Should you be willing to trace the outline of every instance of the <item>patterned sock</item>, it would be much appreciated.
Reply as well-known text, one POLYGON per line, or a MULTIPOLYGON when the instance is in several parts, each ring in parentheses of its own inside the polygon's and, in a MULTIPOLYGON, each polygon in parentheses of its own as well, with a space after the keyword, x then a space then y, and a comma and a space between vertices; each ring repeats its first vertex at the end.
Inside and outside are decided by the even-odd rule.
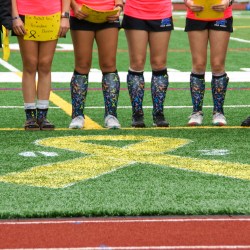
POLYGON ((167 69, 163 69, 165 70, 157 71, 152 71, 151 88, 151 93, 153 104, 153 116, 155 116, 158 114, 163 114, 164 107, 164 103, 168 86, 169 84, 168 78, 167 69))
POLYGON ((26 120, 35 119, 36 119, 36 109, 25 109, 26 119, 26 120))
POLYGON ((24 103, 24 108, 26 116, 26 120, 28 120, 36 118, 36 106, 35 102, 33 103, 24 103))
POLYGON ((118 100, 120 88, 120 80, 117 71, 114 72, 106 73, 103 72, 102 85, 102 89, 104 98, 105 110, 105 116, 110 115, 117 117, 117 110, 118 100))
POLYGON ((216 112, 224 114, 223 106, 227 89, 227 84, 228 86, 229 79, 226 73, 220 76, 213 76, 212 79, 211 83, 213 100, 214 106, 213 113, 217 113, 216 112))
POLYGON ((71 98, 72 102, 72 118, 74 118, 78 116, 84 116, 84 113, 83 115, 85 105, 88 87, 88 74, 81 74, 76 71, 75 70, 70 83, 71 98))
POLYGON ((48 107, 47 109, 41 109, 37 108, 37 120, 40 121, 41 121, 47 118, 48 107))
POLYGON ((127 84, 130 97, 131 104, 132 106, 132 110, 133 116, 137 115, 142 116, 144 115, 142 106, 144 95, 145 82, 144 79, 143 72, 135 72, 130 70, 128 71, 127 80, 127 84))
POLYGON ((204 80, 205 75, 203 74, 199 75, 197 74, 191 73, 190 78, 190 89, 192 101, 193 107, 193 112, 197 112, 202 111, 204 95, 205 91, 205 78, 204 80))

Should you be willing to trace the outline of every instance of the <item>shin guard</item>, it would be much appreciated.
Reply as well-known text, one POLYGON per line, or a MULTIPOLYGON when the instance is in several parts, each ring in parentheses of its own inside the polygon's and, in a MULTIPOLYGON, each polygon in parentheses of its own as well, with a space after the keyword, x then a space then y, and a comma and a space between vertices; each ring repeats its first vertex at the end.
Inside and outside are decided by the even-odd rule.
POLYGON ((117 108, 119 95, 120 87, 120 81, 118 73, 117 72, 107 73, 103 73, 102 84, 102 89, 104 98, 105 110, 105 117, 108 115, 112 115, 116 117, 117 117, 117 108))
POLYGON ((159 114, 163 114, 164 104, 165 99, 167 90, 169 83, 167 71, 165 68, 164 70, 158 71, 154 71, 152 72, 151 87, 151 93, 153 105, 153 117, 157 116, 159 114))
POLYGON ((75 70, 70 83, 71 98, 72 102, 72 118, 74 118, 78 116, 84 116, 84 113, 83 115, 85 105, 88 87, 88 74, 79 74, 75 70))
POLYGON ((224 110, 223 109, 227 87, 229 80, 227 74, 225 74, 221 76, 213 76, 212 79, 211 83, 213 100, 214 106, 213 113, 220 113, 224 114, 224 110))
POLYGON ((144 93, 145 83, 144 79, 143 72, 138 72, 130 71, 129 69, 127 77, 127 83, 130 99, 132 107, 132 115, 135 116, 142 116, 144 115, 143 110, 142 104, 143 104, 144 93))
POLYGON ((196 112, 202 111, 204 95, 205 91, 205 82, 204 75, 197 75, 192 73, 190 77, 190 89, 192 101, 193 106, 193 110, 194 114, 196 112))

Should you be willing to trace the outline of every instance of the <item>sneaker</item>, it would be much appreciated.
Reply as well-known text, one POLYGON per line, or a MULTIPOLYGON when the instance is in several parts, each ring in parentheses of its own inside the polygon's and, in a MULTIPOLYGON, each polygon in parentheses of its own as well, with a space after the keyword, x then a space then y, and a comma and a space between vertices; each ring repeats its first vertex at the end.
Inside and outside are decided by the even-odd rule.
POLYGON ((40 130, 40 126, 38 124, 36 118, 32 118, 27 120, 26 121, 24 127, 25 130, 34 131, 40 130))
POLYGON ((50 122, 45 118, 46 119, 38 120, 37 122, 40 128, 40 130, 53 130, 55 129, 55 125, 50 122))
POLYGON ((162 113, 155 115, 153 118, 153 126, 160 127, 169 127, 169 123, 166 121, 163 113, 162 113))
POLYGON ((191 126, 198 126, 202 125, 203 117, 203 112, 201 111, 197 111, 199 112, 193 112, 189 118, 188 125, 191 126))
POLYGON ((241 126, 250 126, 250 116, 248 117, 247 118, 247 119, 242 122, 241 126))
POLYGON ((144 128, 145 126, 144 120, 144 116, 142 115, 133 115, 132 119, 132 123, 131 126, 135 128, 144 128))
POLYGON ((213 116, 212 124, 218 126, 223 126, 227 125, 226 119, 224 115, 221 113, 216 112, 213 116))
POLYGON ((80 129, 84 127, 84 117, 82 116, 78 116, 74 118, 73 118, 69 126, 70 129, 80 129))
POLYGON ((111 115, 107 115, 105 118, 104 123, 105 123, 105 127, 111 129, 119 129, 121 126, 118 120, 115 116, 111 115))

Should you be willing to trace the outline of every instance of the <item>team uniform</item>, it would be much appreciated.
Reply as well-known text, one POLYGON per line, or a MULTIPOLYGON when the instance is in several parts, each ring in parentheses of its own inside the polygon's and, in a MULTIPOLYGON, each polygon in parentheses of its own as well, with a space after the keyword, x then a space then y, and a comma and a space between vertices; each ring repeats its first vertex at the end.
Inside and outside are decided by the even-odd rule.
MULTIPOLYGON (((185 32, 195 31, 212 30, 218 31, 233 32, 233 27, 232 6, 228 6, 224 12, 222 18, 214 18, 202 19, 196 16, 194 12, 188 8, 187 10, 186 19, 185 32)), ((193 106, 193 112, 190 117, 188 124, 191 126, 202 125, 203 115, 202 109, 205 90, 205 74, 197 74, 193 71, 190 76, 190 88, 193 106)), ((224 112, 223 108, 227 87, 229 79, 226 73, 222 75, 218 76, 212 75, 211 86, 214 105, 213 114, 213 125, 223 126, 227 124, 226 120, 224 116, 224 112)))
MULTIPOLYGON (((145 1, 137 0, 127 0, 125 5, 122 26, 125 30, 142 30, 148 32, 169 32, 174 29, 172 17, 172 5, 171 0, 143 0, 145 1)), ((170 126, 166 120, 165 120, 163 112, 164 108, 163 106, 167 89, 169 84, 167 70, 166 68, 159 71, 152 70, 151 88, 151 92, 153 104, 153 126, 164 127, 170 126)), ((144 94, 145 81, 144 80, 143 72, 138 72, 128 69, 127 82, 132 108, 132 127, 145 127, 143 110, 142 105, 144 94)))
MULTIPOLYGON (((13 18, 13 28, 17 33, 13 32, 12 35, 18 35, 19 44, 22 51, 28 50, 29 44, 31 45, 31 54, 33 53, 37 60, 36 64, 37 68, 33 67, 32 71, 32 75, 36 73, 38 74, 38 86, 37 90, 33 85, 29 87, 36 92, 32 94, 27 85, 27 79, 35 85, 36 80, 31 77, 27 77, 27 68, 34 63, 30 56, 24 57, 23 53, 27 54, 27 52, 22 52, 23 66, 23 70, 24 72, 22 82, 23 86, 24 106, 26 117, 26 121, 24 126, 25 130, 53 130, 56 126, 47 120, 47 114, 49 107, 49 91, 51 87, 51 81, 46 78, 46 84, 42 84, 44 75, 40 73, 40 60, 47 59, 45 68, 51 72, 51 66, 52 60, 51 53, 46 55, 47 51, 40 55, 40 49, 45 47, 50 48, 56 47, 57 39, 57 33, 52 39, 41 37, 41 39, 35 37, 34 41, 26 40, 23 37, 26 33, 20 34, 18 27, 22 27, 24 31, 25 18, 27 15, 36 16, 51 16, 51 27, 54 23, 58 24, 59 16, 54 14, 58 13, 61 17, 62 8, 63 8, 62 0, 31 0, 16 0, 12 7, 16 14, 13 18), (23 21, 22 26, 20 24, 19 17, 23 21), (38 51, 39 57, 36 52, 35 46, 38 51), (30 101, 35 95, 34 100, 30 101)), ((60 30, 61 26, 59 25, 58 34, 60 30)))
MULTIPOLYGON (((73 10, 71 10, 70 27, 71 30, 84 30, 95 31, 107 28, 111 28, 115 27, 116 28, 120 28, 120 22, 121 21, 117 20, 113 22, 95 23, 93 23, 89 22, 85 20, 80 20, 76 18, 75 18, 73 10)), ((77 3, 81 5, 84 4, 93 9, 102 11, 109 10, 113 10, 114 8, 114 1, 107 0, 101 1, 92 1, 88 0, 84 1, 80 0, 76 0, 76 4, 77 3)))
POLYGON ((139 0, 131 0, 126 2, 124 10, 124 16, 122 26, 125 29, 134 29, 150 31, 168 31, 173 30, 172 11, 172 4, 170 0, 160 0, 156 2, 152 0, 141 1, 139 0))
POLYGON ((17 7, 19 15, 50 15, 61 11, 61 0, 52 0, 54 1, 48 0, 41 0, 43 1, 37 0, 28 1, 26 0, 16 0, 17 4, 17 7))
MULTIPOLYGON (((56 13, 61 12, 62 7, 61 0, 50 1, 48 0, 39 1, 39 0, 28 1, 20 0, 16 0, 18 13, 19 13, 19 16, 25 24, 25 15, 43 16, 47 16, 52 15, 56 13)), ((16 36, 15 32, 12 32, 12 36, 16 36)), ((57 21, 56 19, 55 22, 57 21)))
MULTIPOLYGON (((102 87, 104 99, 105 109, 104 121, 105 127, 110 128, 120 128, 119 122, 117 118, 117 109, 120 86, 120 81, 117 70, 114 72, 103 72, 102 83, 102 87)), ((72 105, 72 120, 68 128, 75 129, 84 127, 84 111, 87 94, 88 86, 88 74, 81 74, 75 70, 72 77, 70 84, 72 105)), ((112 22, 107 21, 102 23, 98 23, 90 22, 86 20, 76 18, 73 10, 71 10, 70 26, 71 32, 78 31, 90 31, 97 32, 100 30, 111 28, 120 28, 120 23, 119 19, 112 22)), ((113 10, 115 7, 115 0, 76 0, 75 2, 80 6, 84 4, 93 9, 103 11, 113 10)))
POLYGON ((194 12, 193 12, 189 9, 187 10, 185 32, 196 30, 203 30, 208 29, 224 31, 233 32, 233 27, 232 6, 229 6, 225 11, 223 15, 223 18, 217 19, 201 19, 197 17, 196 16, 194 12))

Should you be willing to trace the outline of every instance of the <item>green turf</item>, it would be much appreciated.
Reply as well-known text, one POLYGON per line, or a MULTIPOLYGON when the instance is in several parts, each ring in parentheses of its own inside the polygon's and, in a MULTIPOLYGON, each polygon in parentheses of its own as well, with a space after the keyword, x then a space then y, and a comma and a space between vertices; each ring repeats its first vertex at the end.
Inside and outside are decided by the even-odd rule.
MULTIPOLYGON (((0 183, 1 191, 0 218, 27 217, 82 216, 149 215, 220 214, 249 214, 250 186, 249 181, 187 171, 167 167, 136 163, 98 178, 80 182, 64 189, 55 189, 31 187, 23 185, 0 183)), ((41 132, 28 134, 24 131, 0 132, 2 142, 5 138, 16 142, 10 145, 6 142, 2 144, 1 159, 5 162, 0 169, 1 175, 11 172, 24 170, 40 164, 47 164, 52 162, 68 160, 79 157, 79 153, 61 150, 53 148, 52 151, 58 153, 58 157, 47 157, 40 155, 32 159, 23 157, 17 154, 24 151, 38 152, 52 150, 48 148, 44 148, 34 145, 34 140, 50 137, 76 135, 106 135, 110 134, 117 135, 148 135, 156 137, 168 137, 172 138, 179 137, 192 140, 192 143, 175 151, 172 154, 210 160, 211 156, 201 156, 200 149, 229 149, 230 155, 213 157, 213 159, 234 162, 249 163, 248 153, 249 147, 247 143, 243 143, 245 137, 249 136, 250 130, 222 129, 215 131, 210 129, 194 130, 190 131, 183 129, 180 136, 180 130, 146 130, 140 131, 136 130, 108 131, 83 131, 79 132, 71 131, 59 131, 51 133, 41 132), (222 138, 227 138, 224 142, 218 141, 218 135, 222 138)), ((127 145, 123 143, 116 146, 121 147, 127 145)))
MULTIPOLYGON (((173 138, 186 139, 189 143, 175 149, 167 154, 184 158, 198 159, 202 164, 205 160, 214 161, 219 161, 222 165, 227 162, 250 165, 249 153, 250 149, 250 129, 240 127, 240 122, 250 114, 250 78, 243 82, 230 82, 225 104, 225 112, 229 126, 225 128, 215 128, 211 126, 212 114, 212 101, 210 83, 206 83, 204 106, 210 106, 204 108, 204 127, 191 129, 186 126, 191 110, 191 102, 188 79, 186 83, 174 82, 170 82, 165 105, 165 114, 170 123, 170 128, 164 129, 153 129, 152 124, 152 103, 149 89, 151 84, 146 82, 144 105, 150 107, 145 109, 145 117, 146 129, 131 129, 131 111, 129 98, 125 83, 121 83, 118 116, 123 129, 119 130, 67 130, 71 117, 52 103, 49 112, 49 120, 56 124, 57 131, 50 131, 26 132, 22 130, 24 119, 23 103, 20 83, 0 83, 0 88, 5 90, 0 90, 0 177, 12 173, 20 173, 26 170, 34 169, 38 166, 61 162, 69 162, 81 157, 87 157, 86 153, 75 150, 39 146, 36 142, 41 139, 64 137, 69 141, 68 136, 92 136, 87 141, 90 148, 97 144, 101 147, 105 146, 120 149, 126 148, 137 143, 135 139, 117 141, 105 140, 95 141, 95 135, 130 136, 144 136, 158 138, 173 138), (55 155, 45 156, 46 151, 55 155), (33 156, 23 156, 28 153, 33 156), (245 107, 236 105, 249 105, 245 107), (212 153, 207 155, 203 152, 212 153)), ((250 215, 250 189, 249 172, 246 172, 246 179, 226 177, 217 172, 213 174, 174 168, 166 162, 164 166, 135 162, 128 166, 122 166, 114 171, 87 180, 83 180, 64 188, 52 188, 0 182, 0 218, 74 217, 79 216, 168 215, 216 215, 220 214, 237 215, 250 215)), ((189 73, 191 67, 191 60, 186 32, 177 30, 172 33, 168 57, 168 67, 189 73)), ((250 43, 246 43, 230 40, 226 67, 228 71, 241 71, 241 68, 249 68, 250 43)), ((92 90, 101 87, 99 83, 90 83, 86 106, 86 114, 99 124, 103 126, 103 98, 101 90, 92 90)), ((56 52, 52 72, 73 72, 74 62, 73 52, 56 52)), ((250 36, 249 21, 249 12, 243 12, 234 18, 235 30, 232 37, 248 40, 250 36)), ((128 59, 126 39, 123 30, 120 30, 117 64, 119 71, 128 71, 128 59)), ((55 93, 66 101, 70 103, 69 83, 59 83, 52 83, 55 93)), ((21 71, 21 60, 20 55, 17 51, 11 53, 9 63, 21 71)), ((176 27, 184 27, 185 21, 184 16, 175 15, 174 20, 176 27)), ((98 68, 96 45, 93 55, 93 68, 98 68)), ((59 43, 71 43, 70 35, 65 39, 60 39, 59 43)), ((149 59, 144 71, 150 71, 149 59)), ((0 73, 9 71, 0 65, 0 73)), ((16 38, 11 36, 11 42, 16 44, 16 38)), ((113 155, 115 159, 121 157, 118 153, 113 155)), ((208 64, 207 71, 211 70, 208 64)))

